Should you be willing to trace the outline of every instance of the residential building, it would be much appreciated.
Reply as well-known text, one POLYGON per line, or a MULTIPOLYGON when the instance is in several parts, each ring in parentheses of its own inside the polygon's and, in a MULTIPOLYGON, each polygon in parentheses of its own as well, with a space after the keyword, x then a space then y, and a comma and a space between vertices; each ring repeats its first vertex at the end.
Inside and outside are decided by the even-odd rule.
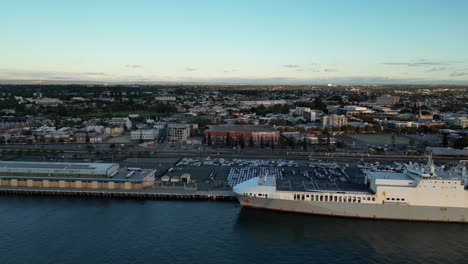
POLYGON ((306 110, 304 110, 302 116, 308 121, 312 121, 313 123, 316 119, 316 112, 312 110, 308 109, 306 110))
POLYGON ((400 99, 400 97, 398 96, 384 95, 376 98, 376 103, 382 105, 394 105, 399 103, 400 99))
POLYGON ((127 117, 113 117, 115 118, 111 118, 111 121, 110 119, 109 124, 114 125, 124 125, 127 129, 131 129, 132 127, 132 121, 127 117))
POLYGON ((158 131, 155 129, 137 129, 139 130, 131 131, 131 140, 136 140, 151 141, 156 139, 158 135, 158 131))
POLYGON ((176 97, 174 96, 158 96, 154 98, 156 99, 154 100, 159 101, 170 102, 170 101, 174 102, 172 101, 176 101, 176 97))
POLYGON ((167 127, 167 138, 168 142, 173 143, 186 143, 188 139, 190 136, 190 125, 186 124, 168 124, 167 127))
POLYGON ((461 117, 457 117, 449 118, 445 120, 447 124, 457 126, 459 126, 463 128, 467 128, 468 126, 468 117, 464 116, 459 116, 461 117))
POLYGON ((246 146, 251 138, 254 144, 259 144, 263 138, 264 142, 266 143, 270 142, 277 143, 279 139, 280 133, 271 126, 262 126, 240 125, 242 126, 234 125, 217 125, 215 126, 209 126, 209 130, 205 131, 206 138, 211 137, 212 143, 216 140, 223 142, 225 141, 228 135, 234 140, 238 140, 241 136, 245 141, 246 146))
POLYGON ((333 114, 331 115, 323 116, 322 119, 322 127, 325 128, 337 128, 348 125, 348 121, 345 115, 337 115, 333 114))
POLYGON ((109 135, 113 137, 116 137, 122 135, 122 134, 124 131, 124 130, 123 126, 119 125, 109 125, 104 129, 104 133, 109 135))

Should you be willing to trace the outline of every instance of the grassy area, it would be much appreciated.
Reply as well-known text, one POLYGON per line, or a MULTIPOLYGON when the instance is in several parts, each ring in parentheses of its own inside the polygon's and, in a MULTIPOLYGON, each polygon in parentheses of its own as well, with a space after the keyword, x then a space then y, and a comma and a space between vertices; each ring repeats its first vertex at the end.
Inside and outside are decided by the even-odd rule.
MULTIPOLYGON (((365 144, 374 145, 386 145, 384 144, 391 145, 392 143, 392 135, 388 134, 366 134, 364 135, 350 135, 348 136, 352 138, 365 144)), ((400 145, 405 145, 409 143, 410 139, 402 136, 396 135, 394 135, 394 138, 395 144, 400 145)))

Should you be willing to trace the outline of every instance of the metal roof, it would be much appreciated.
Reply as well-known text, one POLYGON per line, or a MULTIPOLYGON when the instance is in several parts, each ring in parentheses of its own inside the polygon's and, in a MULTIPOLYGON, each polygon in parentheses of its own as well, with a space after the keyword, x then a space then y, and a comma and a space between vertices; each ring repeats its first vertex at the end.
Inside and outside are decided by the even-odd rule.
POLYGON ((119 164, 115 163, 78 163, 56 162, 27 162, 5 161, 0 161, 0 167, 8 168, 12 168, 12 169, 16 168, 45 169, 51 169, 72 170, 107 170, 112 167, 119 164))

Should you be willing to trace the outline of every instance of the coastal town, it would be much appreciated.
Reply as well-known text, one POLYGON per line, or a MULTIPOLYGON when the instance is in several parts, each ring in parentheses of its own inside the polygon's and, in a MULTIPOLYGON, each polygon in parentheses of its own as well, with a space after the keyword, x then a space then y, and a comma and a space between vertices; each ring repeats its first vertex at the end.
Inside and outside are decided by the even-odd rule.
POLYGON ((141 151, 141 155, 162 149, 187 150, 198 151, 206 149, 249 151, 277 151, 282 149, 309 152, 352 152, 389 154, 421 155, 428 147, 445 148, 444 153, 458 153, 468 146, 468 111, 467 107, 468 91, 465 87, 399 86, 247 86, 128 85, 0 85, 0 143, 3 147, 18 144, 62 145, 79 143, 88 145, 87 150, 95 156, 101 154, 94 144, 108 144, 113 151, 119 146, 133 146, 141 151))
POLYGON ((49 194, 59 188, 61 193, 68 190, 75 194, 77 189, 96 195, 141 195, 159 198, 194 197, 213 199, 233 199, 232 186, 263 174, 274 175, 279 179, 287 178, 288 185, 305 186, 315 180, 325 180, 342 184, 363 183, 365 172, 373 168, 361 169, 365 162, 381 162, 382 168, 402 167, 404 162, 423 162, 428 154, 446 163, 446 168, 457 168, 459 160, 468 156, 468 128, 467 88, 458 86, 435 87, 427 86, 256 86, 126 85, 2 85, 0 89, 1 97, 0 147, 1 159, 0 185, 4 193, 31 191, 49 194), (340 172, 328 171, 330 166, 340 172), (321 169, 327 173, 315 173, 321 169))

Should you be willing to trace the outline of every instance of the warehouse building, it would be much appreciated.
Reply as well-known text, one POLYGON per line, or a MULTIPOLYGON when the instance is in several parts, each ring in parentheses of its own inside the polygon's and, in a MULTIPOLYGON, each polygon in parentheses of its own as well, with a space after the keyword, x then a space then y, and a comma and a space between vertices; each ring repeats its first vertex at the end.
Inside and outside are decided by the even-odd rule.
POLYGON ((155 175, 155 170, 135 168, 126 168, 120 169, 119 164, 113 163, 77 163, 55 162, 22 162, 0 161, 0 186, 19 187, 54 188, 80 188, 99 189, 113 189, 136 190, 146 187, 153 186, 155 175))

